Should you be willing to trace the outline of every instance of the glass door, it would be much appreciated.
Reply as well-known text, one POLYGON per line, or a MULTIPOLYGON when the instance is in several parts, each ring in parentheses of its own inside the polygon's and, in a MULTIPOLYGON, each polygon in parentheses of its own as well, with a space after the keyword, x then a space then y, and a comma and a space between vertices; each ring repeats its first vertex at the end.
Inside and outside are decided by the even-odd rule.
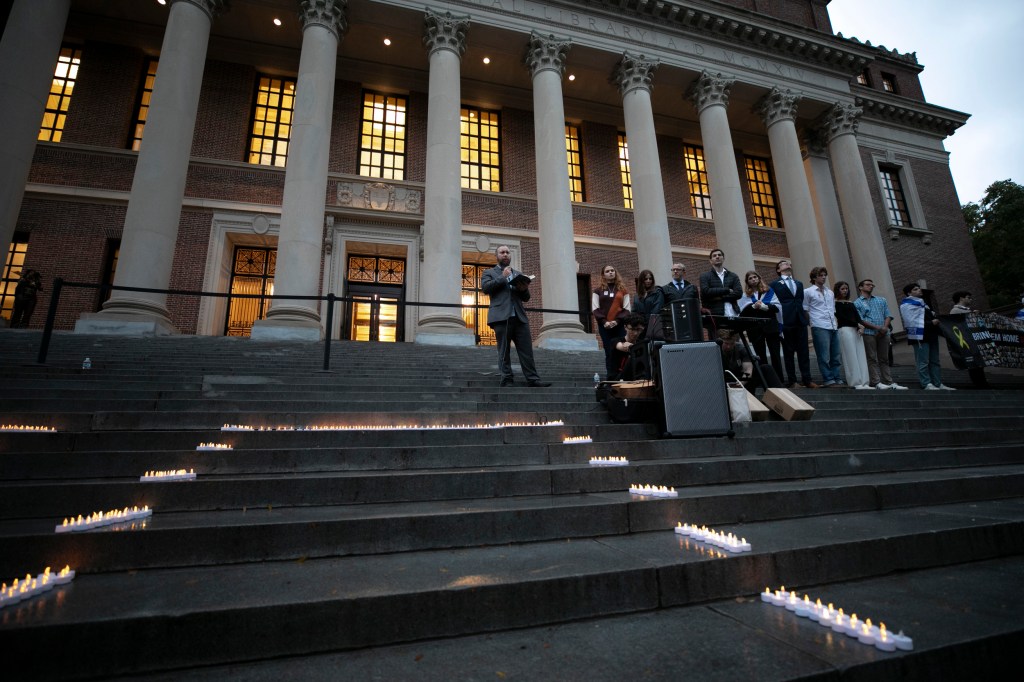
POLYGON ((396 342, 399 338, 399 298, 377 294, 353 294, 352 310, 348 327, 349 338, 358 341, 371 341, 396 342))
POLYGON ((228 300, 228 311, 225 323, 225 335, 232 336, 249 337, 255 321, 265 318, 273 291, 276 266, 276 249, 238 246, 235 250, 230 288, 231 295, 228 300), (240 293, 258 296, 241 298, 240 293))

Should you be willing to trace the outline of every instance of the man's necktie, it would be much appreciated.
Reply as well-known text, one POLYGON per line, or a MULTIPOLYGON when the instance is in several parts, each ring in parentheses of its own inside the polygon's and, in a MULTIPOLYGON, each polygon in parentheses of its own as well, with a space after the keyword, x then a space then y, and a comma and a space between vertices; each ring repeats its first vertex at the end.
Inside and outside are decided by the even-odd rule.
POLYGON ((786 280, 787 281, 787 285, 792 294, 795 295, 795 284, 794 280, 790 277, 787 277, 786 280))

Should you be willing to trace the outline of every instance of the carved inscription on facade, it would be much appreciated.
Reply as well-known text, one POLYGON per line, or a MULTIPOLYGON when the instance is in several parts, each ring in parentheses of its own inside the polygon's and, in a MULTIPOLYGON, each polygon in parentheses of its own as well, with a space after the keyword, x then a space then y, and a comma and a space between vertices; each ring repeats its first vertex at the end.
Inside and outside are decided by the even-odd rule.
POLYGON ((336 200, 335 205, 348 208, 420 214, 421 210, 422 194, 421 190, 402 187, 380 182, 338 182, 335 194, 336 200))

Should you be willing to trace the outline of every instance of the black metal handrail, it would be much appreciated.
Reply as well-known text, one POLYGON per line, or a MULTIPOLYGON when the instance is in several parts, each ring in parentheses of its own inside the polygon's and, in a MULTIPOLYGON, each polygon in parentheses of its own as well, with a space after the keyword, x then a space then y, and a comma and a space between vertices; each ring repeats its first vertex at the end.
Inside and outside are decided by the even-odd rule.
MULTIPOLYGON (((356 298, 349 296, 337 296, 332 292, 322 296, 241 294, 175 289, 161 289, 138 287, 120 286, 102 283, 71 282, 57 276, 53 281, 50 299, 37 359, 38 364, 45 364, 51 339, 62 289, 66 287, 96 289, 106 292, 111 290, 219 298, 268 298, 274 300, 315 300, 328 302, 324 327, 326 328, 324 351, 323 370, 328 371, 330 367, 330 356, 331 330, 333 326, 334 304, 338 302, 354 302, 356 298)), ((481 304, 466 305, 462 304, 403 301, 397 305, 437 308, 454 308, 463 309, 469 306, 478 309, 488 307, 481 304)), ((531 312, 579 315, 579 310, 565 310, 529 307, 524 309, 531 312)))

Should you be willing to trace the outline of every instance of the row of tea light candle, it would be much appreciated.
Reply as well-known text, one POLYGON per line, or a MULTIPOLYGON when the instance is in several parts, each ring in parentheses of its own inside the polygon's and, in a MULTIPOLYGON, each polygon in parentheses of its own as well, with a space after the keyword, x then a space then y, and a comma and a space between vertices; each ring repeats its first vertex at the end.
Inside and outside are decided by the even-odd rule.
POLYGON ((590 458, 589 463, 592 466, 602 467, 603 466, 628 466, 630 463, 626 457, 607 457, 595 456, 590 458))
POLYGON ((56 428, 46 426, 24 425, 5 424, 0 426, 0 432, 29 433, 52 433, 56 432, 56 428))
POLYGON ((632 484, 629 489, 630 494, 645 496, 669 498, 674 498, 678 497, 678 492, 672 487, 644 484, 646 485, 632 484))
POLYGON ((709 529, 705 525, 699 528, 695 525, 679 522, 674 530, 675 533, 718 547, 732 553, 748 552, 752 550, 752 545, 744 538, 740 538, 731 533, 726 533, 709 529))
POLYGON ((913 649, 913 640, 900 631, 897 635, 887 631, 883 622, 878 626, 873 625, 870 618, 860 621, 855 613, 847 617, 841 608, 836 610, 831 602, 824 607, 819 599, 812 603, 807 594, 800 600, 793 591, 787 591, 783 585, 773 593, 766 587, 761 596, 761 601, 793 611, 798 617, 808 618, 822 626, 856 639, 863 644, 872 645, 882 651, 890 652, 898 649, 908 651, 913 649))
POLYGON ((166 482, 188 480, 196 480, 196 475, 193 468, 187 471, 184 469, 177 469, 179 470, 148 471, 139 478, 140 482, 166 482))
POLYGON ((427 425, 408 424, 400 425, 322 425, 300 426, 251 426, 235 424, 225 424, 221 427, 221 431, 255 431, 259 432, 266 431, 384 431, 415 430, 454 430, 477 429, 492 429, 526 427, 538 427, 563 426, 564 422, 559 420, 540 422, 504 422, 485 424, 427 425))
POLYGON ((0 608, 18 603, 24 600, 51 589, 56 586, 69 583, 75 576, 75 571, 71 570, 68 565, 59 572, 53 574, 48 566, 43 573, 33 576, 27 573, 24 579, 14 579, 12 584, 3 583, 0 587, 0 608))
POLYGON ((84 518, 81 514, 76 518, 65 518, 62 524, 55 526, 55 533, 86 531, 103 526, 146 518, 152 515, 152 511, 147 505, 142 508, 135 506, 130 509, 126 507, 122 510, 98 511, 84 518))

